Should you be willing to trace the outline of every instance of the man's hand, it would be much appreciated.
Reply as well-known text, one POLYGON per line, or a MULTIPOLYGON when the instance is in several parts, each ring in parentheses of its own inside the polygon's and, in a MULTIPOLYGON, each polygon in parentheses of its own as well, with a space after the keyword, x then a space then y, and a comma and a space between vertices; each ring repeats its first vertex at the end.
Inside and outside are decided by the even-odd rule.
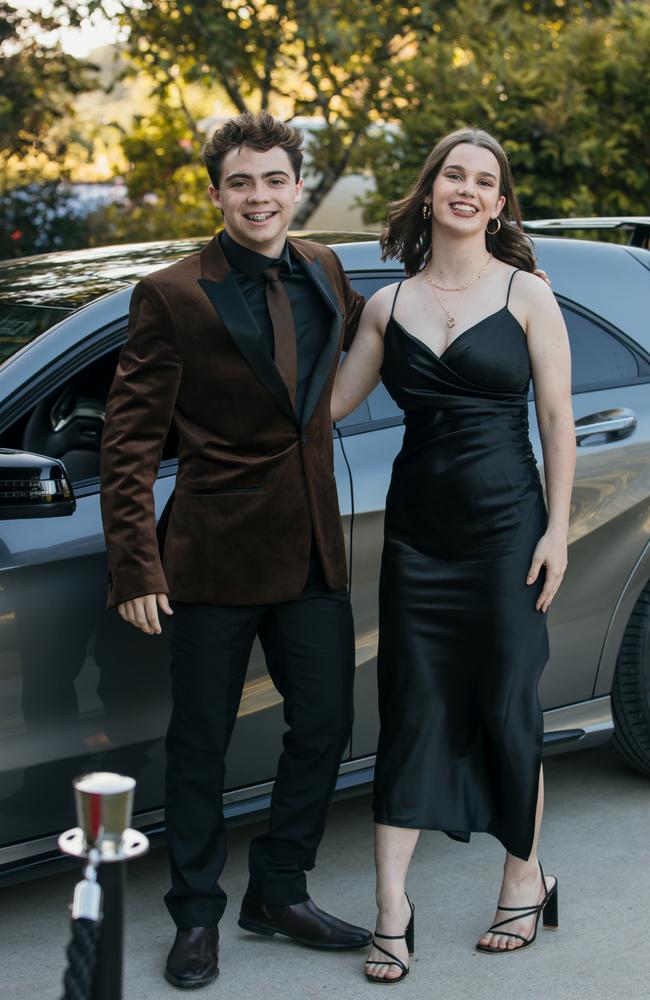
POLYGON ((550 280, 547 273, 541 269, 535 269, 534 274, 541 279, 546 282, 550 289, 552 286, 550 280))
POLYGON ((161 628, 158 615, 158 607, 170 617, 173 613, 168 601, 166 592, 138 597, 118 605, 118 612, 123 619, 150 635, 161 634, 161 628))

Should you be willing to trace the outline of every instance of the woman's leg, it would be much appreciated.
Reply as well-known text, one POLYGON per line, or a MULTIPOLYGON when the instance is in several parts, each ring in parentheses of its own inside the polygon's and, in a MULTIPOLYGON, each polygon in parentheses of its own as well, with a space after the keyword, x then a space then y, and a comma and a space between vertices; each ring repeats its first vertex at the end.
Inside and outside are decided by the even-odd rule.
MULTIPOLYGON (((537 852, 544 805, 544 794, 543 771, 540 766, 539 784, 534 837, 531 855, 527 861, 506 852, 502 884, 499 899, 501 905, 514 907, 535 905, 541 902, 544 897, 544 891, 541 882, 537 852)), ((499 950, 514 950, 524 943, 520 940, 497 932, 486 932, 481 938, 479 943, 499 950)), ((519 934, 527 938, 533 934, 534 916, 528 916, 511 922, 503 928, 512 934, 519 934)), ((513 916, 512 912, 503 911, 497 907, 494 923, 513 916)), ((550 891, 555 881, 554 877, 546 876, 546 886, 550 891)))
MULTIPOLYGON (((376 823, 375 829, 376 898, 378 907, 376 932, 389 935, 403 935, 408 924, 411 912, 405 893, 406 876, 413 852, 419 836, 419 830, 394 827, 376 823)), ((405 940, 387 940, 379 938, 381 946, 395 955, 408 967, 409 955, 405 940)), ((366 971, 373 976, 385 978, 398 978, 402 971, 397 965, 376 965, 366 965, 366 971)), ((367 961, 380 962, 387 956, 371 946, 367 961)))

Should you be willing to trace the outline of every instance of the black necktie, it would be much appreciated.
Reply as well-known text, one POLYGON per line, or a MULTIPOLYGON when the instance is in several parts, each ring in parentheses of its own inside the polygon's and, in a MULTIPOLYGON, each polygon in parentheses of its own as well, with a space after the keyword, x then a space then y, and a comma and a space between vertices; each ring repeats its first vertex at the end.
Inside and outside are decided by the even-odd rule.
POLYGON ((266 299, 273 329, 275 364, 288 390, 292 405, 295 410, 296 402, 297 370, 297 354, 296 335, 292 311, 286 288, 280 279, 280 266, 274 266, 265 269, 262 274, 266 281, 266 299))

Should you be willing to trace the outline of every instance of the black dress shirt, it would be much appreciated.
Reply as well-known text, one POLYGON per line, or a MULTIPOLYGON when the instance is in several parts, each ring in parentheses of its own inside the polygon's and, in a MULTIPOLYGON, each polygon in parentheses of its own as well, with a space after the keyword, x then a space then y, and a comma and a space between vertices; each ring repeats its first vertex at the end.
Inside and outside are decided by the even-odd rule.
POLYGON ((304 271, 298 259, 292 255, 287 241, 279 258, 272 259, 240 245, 224 229, 219 236, 222 249, 249 307, 270 354, 274 355, 273 329, 266 300, 266 281, 262 273, 269 266, 280 266, 280 279, 286 288, 293 315, 297 341, 297 371, 296 412, 299 420, 302 414, 307 389, 314 366, 325 346, 333 315, 316 287, 304 271))

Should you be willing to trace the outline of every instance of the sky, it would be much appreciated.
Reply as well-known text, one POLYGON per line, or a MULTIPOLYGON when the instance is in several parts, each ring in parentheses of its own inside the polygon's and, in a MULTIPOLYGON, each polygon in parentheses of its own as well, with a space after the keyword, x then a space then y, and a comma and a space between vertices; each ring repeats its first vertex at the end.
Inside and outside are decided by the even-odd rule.
MULTIPOLYGON (((95 16, 92 21, 86 21, 82 30, 76 29, 62 29, 53 36, 41 35, 41 39, 45 44, 50 39, 54 40, 57 34, 64 50, 78 58, 83 58, 92 50, 100 46, 113 43, 117 40, 118 32, 116 24, 100 16, 95 16)), ((51 11, 51 3, 47 0, 9 0, 12 6, 21 12, 40 11, 46 14, 51 11)))

